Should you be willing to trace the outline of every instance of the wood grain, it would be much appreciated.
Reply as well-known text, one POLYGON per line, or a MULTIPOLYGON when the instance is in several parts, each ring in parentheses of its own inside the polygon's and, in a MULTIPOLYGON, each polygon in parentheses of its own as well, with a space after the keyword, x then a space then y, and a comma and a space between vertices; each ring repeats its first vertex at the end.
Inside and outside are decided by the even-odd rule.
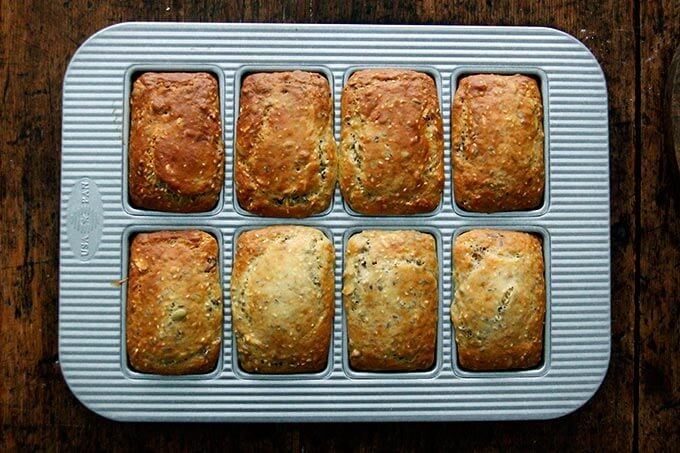
POLYGON ((641 90, 640 95, 640 158, 639 281, 640 345, 639 368, 639 446, 645 451, 661 451, 670 445, 680 445, 680 312, 680 182, 672 142, 664 132, 664 92, 671 62, 680 34, 680 6, 679 2, 665 1, 661 2, 641 2, 640 29, 641 90))
POLYGON ((628 450, 645 447, 655 451, 678 443, 678 305, 680 256, 678 210, 678 174, 662 139, 661 90, 679 30, 678 3, 671 1, 636 2, 570 0, 477 2, 422 0, 341 1, 313 0, 294 2, 268 0, 215 2, 205 0, 153 2, 116 1, 0 2, 0 86, 3 104, 1 110, 0 207, 3 228, 0 233, 1 278, 0 295, 0 415, 0 450, 232 450, 257 451, 436 450, 469 449, 490 451, 551 449, 582 450, 628 450), (543 422, 492 423, 187 425, 173 424, 122 424, 103 419, 82 406, 69 391, 59 371, 57 344, 59 184, 61 86, 66 65, 78 46, 90 35, 107 25, 130 20, 272 22, 546 25, 557 28, 580 38, 600 62, 608 82, 610 126, 612 210, 612 357, 609 372, 599 392, 581 409, 560 419, 543 422))

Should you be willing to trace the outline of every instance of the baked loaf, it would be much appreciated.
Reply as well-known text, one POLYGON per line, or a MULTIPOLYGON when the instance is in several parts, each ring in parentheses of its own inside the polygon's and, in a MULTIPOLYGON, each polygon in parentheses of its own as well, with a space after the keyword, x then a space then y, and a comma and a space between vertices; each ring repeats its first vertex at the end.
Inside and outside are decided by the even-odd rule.
POLYGON ((461 368, 478 371, 524 369, 538 366, 542 360, 544 323, 546 300, 543 257, 541 241, 535 236, 529 233, 498 230, 472 230, 460 235, 455 241, 453 256, 455 294, 451 310, 451 317, 454 325, 459 364, 461 368))
POLYGON ((433 79, 426 74, 410 70, 390 69, 359 70, 351 75, 343 91, 341 104, 342 122, 339 181, 342 195, 353 210, 363 214, 380 215, 425 213, 434 210, 440 202, 444 183, 443 160, 443 132, 437 90, 433 79))
POLYGON ((434 365, 438 314, 438 266, 435 240, 430 234, 413 231, 391 231, 367 230, 352 236, 348 239, 343 278, 343 291, 348 341, 348 353, 350 366, 356 370, 371 371, 412 371, 429 369, 434 365))
POLYGON ((131 116, 129 146, 129 196, 131 204, 136 208, 160 211, 185 213, 209 211, 217 205, 224 178, 224 149, 221 129, 218 84, 214 76, 207 73, 155 73, 147 72, 135 80, 131 95, 131 116))
POLYGON ((248 373, 293 373, 316 372, 323 370, 327 364, 334 310, 334 249, 330 240, 318 229, 300 226, 274 226, 242 232, 238 237, 231 282, 232 315, 240 367, 248 373))
POLYGON ((131 368, 143 373, 170 375, 205 373, 215 369, 221 345, 222 300, 218 269, 218 246, 215 238, 204 231, 189 230, 185 231, 164 231, 137 234, 131 242, 129 271, 127 285, 126 332, 127 354, 131 368))
POLYGON ((480 74, 465 77, 460 80, 454 99, 452 111, 452 141, 454 192, 456 203, 465 210, 476 212, 489 212, 527 210, 538 208, 542 202, 545 187, 543 112, 541 96, 537 83, 533 78, 522 75, 506 75, 480 74))
POLYGON ((289 72, 254 73, 247 76, 242 83, 237 131, 235 169, 236 191, 239 204, 246 210, 262 216, 285 217, 304 217, 324 211, 329 206, 332 199, 337 177, 336 143, 333 134, 333 104, 328 80, 318 73, 294 71, 289 72))

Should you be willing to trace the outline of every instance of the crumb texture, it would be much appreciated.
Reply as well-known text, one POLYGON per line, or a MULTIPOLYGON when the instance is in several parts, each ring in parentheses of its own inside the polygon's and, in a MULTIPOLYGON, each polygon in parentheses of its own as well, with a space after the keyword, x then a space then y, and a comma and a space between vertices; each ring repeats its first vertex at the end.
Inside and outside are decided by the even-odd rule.
POLYGON ((342 195, 352 209, 360 213, 372 215, 411 214, 432 211, 439 205, 444 183, 443 160, 443 131, 437 91, 434 80, 426 74, 410 70, 390 69, 371 69, 358 71, 351 75, 342 93, 341 107, 342 125, 339 165, 339 178, 342 195))
POLYGON ((218 268, 218 247, 216 239, 204 231, 188 230, 184 231, 164 231, 137 234, 131 242, 129 271, 127 285, 126 328, 127 354, 131 368, 142 373, 173 375, 206 373, 215 369, 221 345, 222 299, 218 268))
POLYGON ((542 362, 544 326, 546 305, 542 244, 538 237, 529 233, 500 230, 473 230, 459 235, 454 244, 453 259, 455 293, 450 315, 454 326, 459 367, 466 369, 480 371, 524 369, 536 367, 542 362))
POLYGON ((456 203, 465 210, 477 212, 492 212, 538 209, 543 201, 545 181, 544 151, 543 110, 541 95, 536 79, 523 75, 507 75, 479 74, 465 77, 460 80, 452 107, 452 141, 454 192, 456 203))
POLYGON ((327 365, 334 310, 334 249, 330 239, 317 229, 303 226, 274 226, 242 232, 238 237, 231 282, 232 316, 237 346, 239 364, 247 373, 305 373, 322 371, 327 365))
POLYGON ((432 235, 415 231, 381 230, 368 230, 354 235, 348 240, 343 277, 343 295, 347 329, 349 362, 353 369, 367 371, 411 371, 426 370, 434 366, 438 315, 438 266, 435 240, 432 235))
POLYGON ((131 204, 136 208, 170 212, 200 212, 212 210, 218 202, 224 179, 224 152, 220 116, 218 83, 214 76, 208 73, 148 73, 143 74, 134 81, 131 96, 131 114, 129 148, 129 195, 131 204))
POLYGON ((299 71, 286 72, 254 73, 246 76, 242 82, 237 130, 235 172, 237 200, 243 209, 262 216, 285 217, 304 217, 324 211, 331 203, 337 177, 336 145, 333 133, 333 103, 328 80, 322 74, 299 71))

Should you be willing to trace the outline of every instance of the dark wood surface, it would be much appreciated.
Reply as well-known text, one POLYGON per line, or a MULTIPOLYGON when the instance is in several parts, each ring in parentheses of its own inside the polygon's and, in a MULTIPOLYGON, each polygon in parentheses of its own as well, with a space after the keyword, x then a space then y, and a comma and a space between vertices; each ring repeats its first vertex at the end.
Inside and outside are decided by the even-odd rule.
POLYGON ((545 1, 381 1, 374 2, 309 0, 302 2, 256 1, 210 2, 206 0, 149 2, 129 1, 0 1, 0 116, 0 215, 3 223, 0 238, 0 450, 221 450, 390 451, 476 449, 485 451, 563 449, 568 450, 674 450, 680 443, 680 219, 680 178, 664 117, 665 88, 671 60, 680 35, 680 1, 553 0, 545 1), (558 28, 581 40, 601 63, 607 79, 609 96, 612 211, 612 353, 609 372, 600 390, 583 408, 565 417, 544 422, 367 424, 124 424, 105 420, 83 407, 69 391, 59 371, 57 342, 59 193, 61 89, 64 71, 75 50, 91 34, 107 25, 134 20, 228 22, 276 22, 542 25, 558 28))

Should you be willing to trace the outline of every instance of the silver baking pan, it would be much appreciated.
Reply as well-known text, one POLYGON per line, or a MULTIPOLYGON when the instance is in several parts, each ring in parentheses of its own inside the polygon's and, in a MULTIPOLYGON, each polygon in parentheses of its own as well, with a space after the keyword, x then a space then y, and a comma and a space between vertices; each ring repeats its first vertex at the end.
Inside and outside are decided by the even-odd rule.
POLYGON ((607 90, 602 70, 589 50, 575 38, 555 29, 518 27, 225 24, 183 23, 123 23, 97 32, 76 51, 65 74, 63 89, 59 303, 59 360, 66 382, 82 404, 104 417, 132 421, 404 421, 539 419, 555 418, 576 410, 592 397, 604 378, 610 358, 610 218, 607 90), (356 214, 345 205, 337 189, 332 207, 323 214, 302 219, 261 218, 245 212, 235 200, 233 183, 234 133, 241 77, 252 70, 305 69, 320 72, 330 80, 335 104, 335 136, 339 141, 340 94, 347 75, 359 67, 410 67, 432 74, 439 92, 445 132, 445 190, 439 207, 432 213, 413 216, 368 217, 356 214), (240 369, 233 339, 229 292, 235 237, 246 228, 285 223, 316 226, 332 238, 336 249, 335 314, 328 368, 321 373, 289 376, 255 376, 240 369), (223 344, 217 369, 205 375, 174 377, 139 374, 128 367, 124 341, 126 288, 127 269, 129 237, 137 231, 198 227, 216 236, 221 247, 220 274, 224 295, 223 344), (436 364, 431 370, 414 373, 365 373, 349 369, 341 295, 344 244, 351 233, 368 228, 406 228, 428 232, 436 238, 440 277, 439 314, 436 364), (216 74, 220 84, 221 110, 226 156, 225 183, 218 206, 210 212, 186 215, 136 210, 127 201, 127 141, 130 83, 136 71, 206 70, 216 74), (462 370, 457 363, 453 331, 449 317, 452 297, 451 245, 459 233, 479 226, 535 232, 542 238, 545 252, 547 296, 544 355, 541 365, 532 370, 485 373, 462 370), (466 213, 455 204, 452 191, 450 135, 452 98, 459 76, 475 72, 528 73, 540 81, 545 113, 546 187, 544 203, 534 211, 491 214, 466 213))

